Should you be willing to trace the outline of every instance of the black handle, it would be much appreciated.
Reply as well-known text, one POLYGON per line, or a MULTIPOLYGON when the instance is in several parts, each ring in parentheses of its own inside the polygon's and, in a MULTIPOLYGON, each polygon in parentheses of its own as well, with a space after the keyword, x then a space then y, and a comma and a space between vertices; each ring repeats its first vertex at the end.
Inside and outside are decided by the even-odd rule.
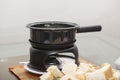
POLYGON ((92 32, 101 31, 102 28, 101 25, 95 25, 91 26, 81 27, 77 28, 77 33, 92 32))

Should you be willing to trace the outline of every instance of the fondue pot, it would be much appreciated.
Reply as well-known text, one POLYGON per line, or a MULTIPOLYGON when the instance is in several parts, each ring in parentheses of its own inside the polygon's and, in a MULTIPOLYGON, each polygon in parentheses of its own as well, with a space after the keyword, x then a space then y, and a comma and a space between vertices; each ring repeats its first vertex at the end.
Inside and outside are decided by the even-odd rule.
POLYGON ((46 70, 49 66, 54 65, 55 65, 60 69, 62 68, 62 64, 66 62, 66 61, 73 60, 75 64, 79 65, 80 64, 79 59, 79 54, 77 46, 74 44, 76 40, 76 33, 91 32, 97 31, 101 31, 101 26, 99 25, 88 26, 82 27, 75 23, 68 22, 52 21, 45 21, 43 22, 36 22, 28 24, 27 27, 30 28, 30 38, 29 40, 32 46, 31 45, 30 52, 30 60, 28 65, 27 66, 28 68, 42 72, 46 72, 46 70))
POLYGON ((68 48, 73 46, 76 40, 75 37, 76 33, 91 32, 97 31, 101 31, 101 25, 97 25, 82 27, 75 23, 68 22, 52 21, 46 21, 44 22, 37 22, 28 24, 27 27, 30 28, 30 38, 29 40, 31 44, 34 48, 41 49, 63 49, 68 48))

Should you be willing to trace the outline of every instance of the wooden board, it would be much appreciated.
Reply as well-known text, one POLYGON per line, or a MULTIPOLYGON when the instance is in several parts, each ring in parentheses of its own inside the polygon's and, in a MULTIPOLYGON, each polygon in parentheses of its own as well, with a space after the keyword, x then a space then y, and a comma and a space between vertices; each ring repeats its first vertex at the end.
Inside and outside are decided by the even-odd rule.
MULTIPOLYGON (((13 73, 19 80, 37 80, 40 76, 41 75, 37 75, 29 72, 24 69, 24 65, 14 65, 16 66, 11 66, 9 67, 9 71, 13 73)), ((98 68, 98 66, 82 58, 80 58, 80 62, 91 64, 96 68, 98 68)))

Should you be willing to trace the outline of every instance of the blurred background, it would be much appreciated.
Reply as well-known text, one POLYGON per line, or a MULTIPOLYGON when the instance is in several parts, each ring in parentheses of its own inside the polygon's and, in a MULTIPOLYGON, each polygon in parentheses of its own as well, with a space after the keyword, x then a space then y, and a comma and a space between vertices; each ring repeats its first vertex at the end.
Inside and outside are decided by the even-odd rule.
MULTIPOLYGON (((20 55, 29 54, 29 49, 30 45, 28 41, 29 37, 29 29, 25 26, 29 23, 43 21, 62 21, 73 22, 78 24, 81 26, 94 25, 98 24, 102 25, 102 30, 101 32, 81 34, 77 34, 77 45, 80 45, 81 52, 85 53, 85 50, 89 50, 86 53, 92 53, 96 51, 91 52, 96 48, 91 48, 91 46, 97 46, 96 43, 99 44, 103 49, 101 51, 100 48, 97 49, 103 53, 104 53, 104 50, 108 51, 108 50, 112 49, 111 47, 113 47, 116 49, 111 53, 117 53, 116 56, 119 54, 120 45, 120 0, 0 0, 0 57, 7 57, 20 55), (105 45, 101 45, 102 43, 103 40, 105 44, 106 42, 106 47, 105 45), (107 45, 111 46, 110 48, 109 49, 107 45), (85 46, 85 44, 88 44, 88 46, 85 46)), ((86 56, 83 54, 81 54, 82 57, 86 56)), ((110 50, 108 53, 111 52, 110 50)))
POLYGON ((104 27, 103 28, 102 34, 110 36, 116 38, 120 38, 120 0, 0 0, 0 44, 14 43, 17 42, 24 42, 28 40, 26 39, 30 37, 27 35, 29 34, 28 30, 25 26, 29 23, 34 22, 54 20, 61 21, 68 21, 77 23, 81 26, 92 25, 96 24, 100 24, 104 27))

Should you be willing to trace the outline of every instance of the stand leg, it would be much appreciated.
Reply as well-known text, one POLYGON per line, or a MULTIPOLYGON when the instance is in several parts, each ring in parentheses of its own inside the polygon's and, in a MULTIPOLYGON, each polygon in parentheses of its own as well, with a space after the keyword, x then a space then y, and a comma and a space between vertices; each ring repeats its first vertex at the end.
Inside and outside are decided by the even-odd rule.
POLYGON ((75 57, 75 62, 78 66, 80 64, 79 60, 79 56, 78 49, 76 46, 77 45, 74 45, 74 49, 71 51, 74 53, 75 57))

